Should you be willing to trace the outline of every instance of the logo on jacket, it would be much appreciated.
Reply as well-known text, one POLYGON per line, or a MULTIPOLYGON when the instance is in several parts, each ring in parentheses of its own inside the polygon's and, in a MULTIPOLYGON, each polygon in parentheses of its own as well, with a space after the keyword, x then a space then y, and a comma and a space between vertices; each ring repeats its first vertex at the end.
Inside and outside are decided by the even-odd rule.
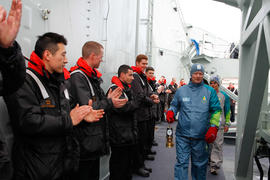
POLYGON ((207 101, 205 96, 203 96, 202 101, 202 102, 204 105, 207 101))
POLYGON ((183 102, 190 102, 190 98, 188 97, 183 97, 182 101, 183 99, 183 102))
POLYGON ((53 105, 50 99, 46 99, 45 102, 45 104, 43 104, 42 103, 41 108, 55 108, 55 105, 53 105))

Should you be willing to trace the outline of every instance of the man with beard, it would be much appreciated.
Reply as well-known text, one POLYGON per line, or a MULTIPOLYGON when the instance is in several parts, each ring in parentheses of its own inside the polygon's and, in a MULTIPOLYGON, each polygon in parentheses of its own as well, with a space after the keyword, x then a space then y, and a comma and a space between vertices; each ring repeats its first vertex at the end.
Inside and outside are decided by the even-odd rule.
MULTIPOLYGON (((153 146, 157 146, 158 145, 156 141, 154 140, 155 124, 156 122, 160 122, 161 117, 160 116, 160 103, 156 104, 155 103, 152 107, 151 119, 150 124, 151 130, 150 128, 151 134, 151 144, 150 149, 148 153, 154 155, 156 154, 156 151, 151 150, 152 145, 153 146)), ((155 71, 153 67, 147 67, 145 73, 147 77, 147 80, 150 86, 151 86, 151 90, 152 90, 154 94, 158 94, 157 92, 158 86, 157 86, 154 74, 155 71)))
POLYGON ((134 99, 134 95, 131 90, 130 85, 134 78, 132 68, 127 65, 121 65, 118 70, 118 77, 114 76, 112 79, 112 84, 109 90, 114 90, 118 87, 122 89, 122 93, 119 99, 128 99, 127 103, 121 108, 113 108, 109 115, 109 129, 111 150, 110 165, 110 180, 132 180, 132 157, 134 153, 134 148, 137 141, 137 122, 135 121, 134 114, 135 111, 138 107, 138 103, 134 99))

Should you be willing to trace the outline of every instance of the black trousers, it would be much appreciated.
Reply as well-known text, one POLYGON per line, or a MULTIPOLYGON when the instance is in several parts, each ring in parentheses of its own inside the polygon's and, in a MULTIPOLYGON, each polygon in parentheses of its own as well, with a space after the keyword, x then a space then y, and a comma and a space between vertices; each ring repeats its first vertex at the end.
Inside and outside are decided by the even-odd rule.
POLYGON ((151 124, 149 124, 150 138, 150 143, 149 141, 150 145, 150 150, 152 146, 152 144, 153 140, 154 141, 155 127, 155 123, 156 119, 152 118, 149 122, 151 124))
POLYGON ((230 121, 233 122, 235 121, 235 104, 234 104, 230 106, 231 112, 230 121))
POLYGON ((164 102, 160 101, 160 111, 161 121, 163 121, 164 123, 165 119, 164 113, 165 109, 165 105, 166 105, 164 100, 164 102))
POLYGON ((11 161, 6 161, 8 162, 0 162, 0 179, 3 180, 11 180, 12 174, 13 169, 12 168, 11 161))
POLYGON ((73 180, 99 180, 100 163, 100 159, 99 158, 92 160, 80 161, 79 168, 77 172, 73 174, 72 179, 73 180))
POLYGON ((151 131, 148 130, 151 129, 149 125, 150 125, 149 120, 145 121, 138 122, 138 142, 135 148, 134 157, 133 163, 134 161, 133 167, 135 170, 139 168, 144 167, 144 161, 146 156, 147 156, 152 143, 151 138, 151 131))
POLYGON ((132 146, 115 147, 111 147, 111 155, 109 164, 111 165, 109 167, 110 171, 110 180, 131 180, 132 178, 132 164, 133 158, 135 147, 134 145, 130 145, 132 146))

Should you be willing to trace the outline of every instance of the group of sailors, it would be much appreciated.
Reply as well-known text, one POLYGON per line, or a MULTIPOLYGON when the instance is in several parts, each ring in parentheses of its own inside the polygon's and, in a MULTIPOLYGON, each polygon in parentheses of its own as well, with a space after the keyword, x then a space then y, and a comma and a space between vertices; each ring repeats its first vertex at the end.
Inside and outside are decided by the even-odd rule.
POLYGON ((70 70, 64 68, 67 63, 66 50, 67 41, 65 37, 57 33, 49 32, 38 37, 33 51, 28 59, 22 55, 20 45, 15 41, 20 25, 22 5, 21 0, 13 0, 10 11, 7 17, 5 9, 0 5, 0 50, 1 72, 3 79, 1 94, 4 98, 11 119, 6 123, 1 122, 0 151, 0 179, 31 180, 78 179, 87 180, 100 178, 100 157, 111 153, 110 162, 110 179, 121 180, 132 179, 132 173, 136 173, 141 176, 149 177, 152 169, 144 165, 144 160, 154 160, 153 155, 157 153, 150 148, 158 143, 154 143, 154 125, 158 114, 157 106, 160 102, 155 85, 149 80, 144 72, 147 67, 149 72, 155 69, 148 67, 148 57, 142 54, 137 56, 135 66, 121 65, 118 69, 118 75, 111 78, 112 85, 105 93, 101 87, 102 74, 97 70, 103 58, 104 48, 99 42, 87 41, 82 48, 82 55, 70 70), (10 125, 12 129, 14 137, 13 143, 9 138, 12 131, 7 131, 10 125), (28 60, 28 68, 25 67, 25 59, 28 60))
POLYGON ((204 67, 199 64, 195 64, 191 67, 189 84, 185 84, 183 80, 177 85, 175 77, 167 88, 164 75, 157 83, 154 76, 154 68, 148 66, 148 57, 140 53, 136 58, 134 66, 122 65, 117 70, 117 76, 112 76, 111 85, 105 93, 101 87, 102 75, 98 70, 103 57, 104 48, 100 43, 93 41, 87 41, 82 48, 82 55, 70 70, 64 68, 67 63, 66 50, 67 41, 65 37, 57 33, 49 32, 38 37, 26 69, 20 46, 15 40, 20 24, 22 4, 20 0, 13 0, 8 17, 4 8, 0 6, 0 66, 2 77, 0 92, 6 103, 10 118, 9 123, 1 123, 0 136, 0 179, 29 180, 66 180, 70 179, 89 180, 98 180, 100 176, 100 157, 110 154, 109 168, 111 180, 125 180, 132 179, 132 174, 136 173, 140 176, 149 177, 153 169, 145 166, 145 160, 153 160, 156 152, 152 150, 152 146, 159 145, 154 141, 155 122, 165 121, 165 108, 167 122, 171 123, 175 120, 175 116, 179 111, 178 124, 176 130, 176 139, 177 161, 175 167, 175 179, 188 179, 188 170, 189 158, 191 157, 193 179, 205 179, 206 169, 209 156, 212 175, 216 173, 222 162, 223 133, 228 131, 230 123, 230 107, 227 95, 219 90, 220 81, 217 77, 213 77, 210 82, 211 87, 203 84, 204 67), (9 142, 7 127, 11 125, 14 136, 14 143, 9 142), (208 147, 210 143, 212 147, 212 152, 210 157, 208 147))

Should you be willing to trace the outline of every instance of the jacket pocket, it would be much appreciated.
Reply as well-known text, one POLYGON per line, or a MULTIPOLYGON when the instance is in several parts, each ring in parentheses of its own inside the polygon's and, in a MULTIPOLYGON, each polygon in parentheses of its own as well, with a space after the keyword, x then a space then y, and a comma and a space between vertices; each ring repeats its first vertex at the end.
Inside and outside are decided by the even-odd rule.
MULTIPOLYGON (((80 131, 79 134, 78 139, 80 143, 80 147, 81 153, 82 156, 90 156, 94 155, 94 156, 103 154, 106 145, 105 143, 104 134, 102 128, 103 127, 99 124, 95 125, 97 126, 86 126, 79 130, 80 131)), ((86 157, 82 157, 84 158, 86 157)))
POLYGON ((66 137, 66 145, 64 161, 64 169, 67 174, 71 173, 69 172, 74 172, 78 170, 79 165, 80 153, 80 148, 79 143, 75 137, 70 135, 66 137))

